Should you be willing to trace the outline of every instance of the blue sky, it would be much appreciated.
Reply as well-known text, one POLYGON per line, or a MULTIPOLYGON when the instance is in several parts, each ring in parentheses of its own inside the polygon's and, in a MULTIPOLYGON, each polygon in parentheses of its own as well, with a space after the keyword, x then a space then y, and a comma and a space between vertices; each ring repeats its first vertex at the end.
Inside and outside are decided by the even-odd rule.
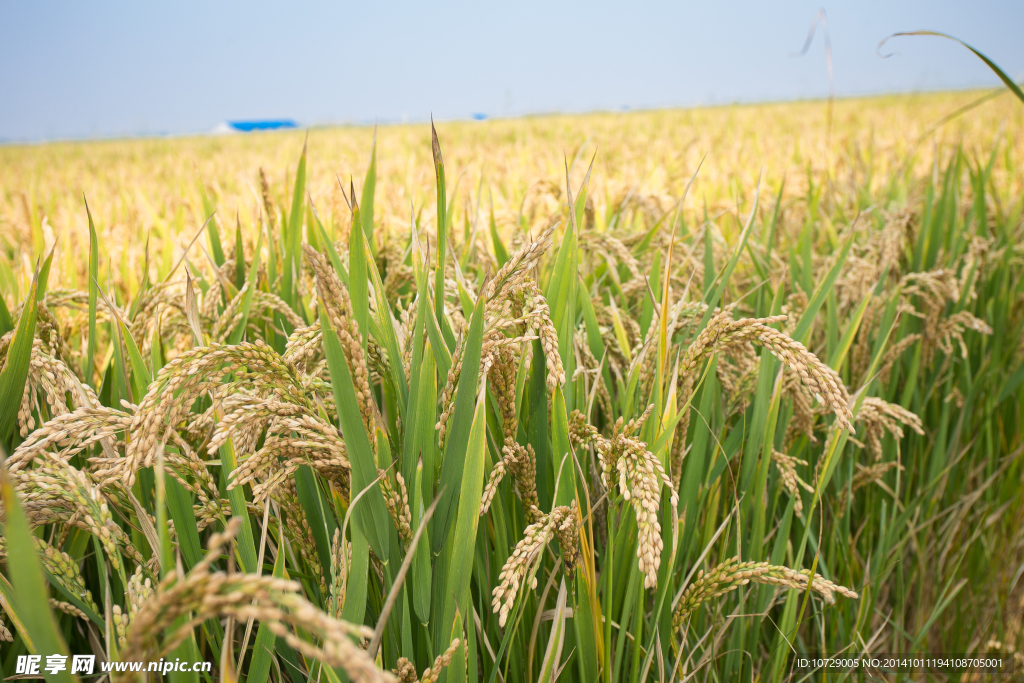
MULTIPOLYGON (((69 2, 0 0, 0 140, 10 141, 202 132, 227 119, 290 117, 303 124, 387 122, 466 118, 476 113, 498 116, 557 111, 611 110, 823 97, 829 93, 821 34, 803 58, 789 56, 802 45, 820 2, 533 2, 500 3, 306 2, 274 3, 221 1, 160 3, 69 2)), ((831 37, 836 96, 998 85, 998 81, 973 55, 954 43, 935 38, 901 38, 889 42, 897 56, 880 60, 875 51, 879 40, 896 31, 928 29, 950 32, 987 53, 1017 79, 1024 77, 1024 3, 935 0, 862 0, 825 5, 831 37)))

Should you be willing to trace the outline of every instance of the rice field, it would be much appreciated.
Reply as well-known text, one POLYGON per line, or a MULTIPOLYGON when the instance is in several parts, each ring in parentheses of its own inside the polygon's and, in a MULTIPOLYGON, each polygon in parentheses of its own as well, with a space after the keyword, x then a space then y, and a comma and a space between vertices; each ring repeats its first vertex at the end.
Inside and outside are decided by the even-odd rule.
POLYGON ((0 661, 5 677, 22 675, 26 655, 68 655, 69 666, 39 675, 73 681, 70 655, 91 655, 111 680, 298 682, 313 681, 799 681, 824 675, 797 662, 810 653, 976 653, 1024 666, 1024 485, 1021 401, 1024 397, 1023 106, 1010 95, 962 92, 813 102, 468 122, 343 128, 238 136, 58 143, 0 147, 0 490, 3 501, 0 661), (161 662, 159 673, 134 673, 117 662, 161 662), (163 662, 210 662, 209 672, 163 666, 163 662))

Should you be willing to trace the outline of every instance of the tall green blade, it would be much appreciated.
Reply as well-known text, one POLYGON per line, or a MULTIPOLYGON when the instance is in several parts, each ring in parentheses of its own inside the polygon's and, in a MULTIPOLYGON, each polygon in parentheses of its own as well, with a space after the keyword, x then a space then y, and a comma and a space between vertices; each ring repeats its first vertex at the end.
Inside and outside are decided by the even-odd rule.
MULTIPOLYGON (((261 622, 257 634, 253 648, 253 654, 246 679, 246 683, 266 683, 274 656, 275 645, 277 638, 266 623, 261 622)), ((274 565, 272 575, 276 578, 282 578, 284 574, 284 566, 285 552, 280 548, 274 565)))
POLYGON ((388 355, 392 385, 398 390, 398 405, 400 416, 404 419, 408 394, 408 385, 396 330, 398 324, 393 315, 391 306, 386 297, 385 288, 375 261, 367 243, 363 242, 365 260, 364 261, 372 284, 376 311, 375 320, 379 335, 375 334, 384 347, 388 355))
MULTIPOLYGON (((740 235, 738 243, 726 267, 717 277, 717 283, 712 286, 706 284, 704 302, 708 307, 695 330, 703 330, 714 313, 714 308, 718 306, 733 271, 746 247, 754 222, 759 202, 759 185, 758 187, 749 216, 740 235)), ((709 279, 707 272, 705 272, 705 280, 709 279)), ((707 244, 711 245, 709 236, 707 244)))
POLYGON ((489 228, 496 260, 498 268, 504 265, 509 259, 509 254, 498 232, 494 214, 493 206, 491 206, 489 221, 489 228))
MULTIPOLYGON (((403 446, 401 469, 405 482, 413 484, 409 494, 413 528, 418 528, 426 503, 434 497, 433 484, 437 393, 436 366, 432 350, 425 337, 425 322, 435 322, 429 310, 428 298, 419 299, 412 339, 407 339, 405 344, 412 344, 412 357, 408 407, 406 413, 406 435, 403 446)), ((430 594, 431 578, 429 525, 415 550, 416 555, 411 570, 412 605, 421 623, 428 623, 430 616, 430 594)))
POLYGON ((376 256, 376 245, 374 239, 374 206, 376 179, 376 132, 375 132, 369 167, 365 177, 360 205, 361 209, 361 221, 365 237, 372 253, 376 256))
MULTIPOLYGON (((366 610, 370 547, 370 543, 358 523, 351 528, 351 562, 345 588, 345 598, 341 618, 352 623, 363 623, 366 610)), ((366 502, 365 497, 356 504, 361 507, 366 502)))
MULTIPOLYGON (((240 222, 238 221, 236 215, 235 252, 235 273, 234 284, 239 290, 245 282, 245 261, 240 222)), ((257 232, 262 238, 262 230, 257 232)), ((256 258, 258 258, 258 253, 259 249, 257 246, 256 258)))
POLYGON ((322 567, 331 567, 331 545, 335 530, 338 528, 337 521, 319 488, 314 470, 307 465, 300 465, 294 477, 297 495, 313 537, 322 567))
POLYGON ((349 276, 348 271, 343 264, 339 255, 334 245, 331 241, 318 216, 314 212, 313 216, 321 239, 321 242, 340 280, 347 286, 349 285, 349 276))
POLYGON ((292 202, 282 247, 282 276, 281 297, 297 312, 301 307, 296 300, 296 279, 301 273, 301 230, 305 191, 306 147, 304 143, 295 179, 292 202))
POLYGON ((37 308, 36 292, 39 285, 39 274, 37 270, 20 316, 7 352, 6 362, 0 376, 0 445, 9 444, 11 437, 15 432, 18 411, 20 407, 28 374, 36 326, 37 308))
POLYGON ((200 179, 198 185, 200 190, 204 213, 209 218, 207 222, 207 229, 211 247, 211 254, 218 268, 225 263, 225 258, 216 219, 214 216, 216 210, 209 196, 206 187, 200 179))
MULTIPOLYGON (((258 560, 252 526, 249 518, 246 499, 243 487, 237 486, 227 491, 227 495, 233 517, 239 517, 242 521, 235 546, 235 551, 244 572, 251 573, 256 571, 258 560)), ((238 466, 232 439, 228 439, 224 445, 220 447, 219 451, 221 459, 222 481, 226 484, 238 466)))
MULTIPOLYGON (((358 492, 368 487, 377 477, 377 465, 359 409, 353 382, 341 345, 328 317, 320 310, 324 349, 330 371, 332 388, 338 412, 341 431, 346 444, 351 465, 351 490, 358 492)), ((388 530, 392 525, 379 484, 373 484, 372 488, 359 503, 354 517, 379 558, 390 558, 388 530)))
POLYGON ((451 353, 443 339, 441 330, 434 312, 434 308, 429 296, 429 286, 427 275, 426 259, 422 259, 418 254, 414 254, 414 267, 417 289, 421 294, 420 299, 420 306, 426 308, 430 314, 429 319, 424 320, 425 329, 436 361, 443 376, 446 376, 452 364, 452 358, 451 353))
POLYGON ((553 615, 553 625, 549 635, 547 647, 544 654, 538 679, 538 683, 553 683, 556 679, 556 671, 559 669, 566 632, 565 624, 566 618, 566 606, 567 592, 564 577, 561 582, 553 615))
POLYGON ((258 235, 257 242, 247 278, 245 284, 247 288, 243 296, 240 319, 238 325, 231 333, 228 339, 228 344, 233 345, 241 343, 247 325, 254 293, 258 285, 257 279, 259 274, 262 240, 262 230, 258 235))
POLYGON ((444 292, 445 268, 447 241, 447 212, 445 178, 445 173, 439 140, 432 121, 431 125, 432 139, 432 151, 436 177, 437 191, 437 253, 434 308, 439 326, 444 327, 444 292))
POLYGON ((138 347, 124 323, 118 319, 121 334, 127 352, 132 373, 132 386, 133 394, 138 401, 144 396, 152 380, 152 376, 142 357, 138 347))
POLYGON ((906 32, 894 33, 879 44, 879 49, 887 41, 891 38, 902 36, 933 36, 942 37, 957 42, 969 50, 982 60, 999 78, 1014 95, 1024 104, 1024 93, 1021 89, 997 64, 984 54, 975 48, 961 40, 953 36, 941 32, 926 30, 906 32))
POLYGON ((567 406, 560 387, 555 386, 551 406, 551 428, 553 481, 558 482, 558 489, 555 493, 554 505, 568 505, 577 498, 576 481, 576 473, 572 453, 572 447, 569 439, 567 406))
POLYGON ((467 449, 475 413, 474 407, 478 402, 479 371, 483 333, 484 302, 481 296, 472 317, 463 356, 462 370, 457 387, 453 414, 449 422, 440 477, 440 501, 432 522, 431 540, 435 554, 440 551, 448 536, 459 505, 460 485, 464 481, 467 449))
POLYGON ((174 523, 179 549, 186 568, 190 569, 203 558, 203 554, 191 494, 173 477, 166 477, 165 484, 168 510, 174 523))
MULTIPOLYGON (((0 471, 0 490, 2 490, 5 515, 4 534, 8 556, 19 560, 7 562, 7 571, 15 591, 14 596, 16 611, 39 655, 68 654, 68 649, 48 604, 49 597, 41 564, 37 556, 28 522, 7 470, 4 466, 0 471)), ((46 680, 71 683, 73 679, 67 669, 53 674, 45 673, 46 680)))
POLYGON ((456 612, 468 615, 470 608, 470 584, 474 565, 473 561, 482 492, 484 471, 487 449, 485 434, 486 430, 486 391, 481 391, 474 410, 458 495, 458 510, 454 530, 454 541, 451 545, 452 553, 445 590, 440 593, 445 596, 442 620, 435 625, 435 632, 441 635, 450 629, 455 620, 456 612))
POLYGON ((90 384, 94 383, 95 363, 95 355, 97 343, 97 327, 96 323, 98 288, 97 286, 99 253, 98 252, 98 241, 92 215, 86 202, 90 238, 89 257, 88 308, 88 341, 86 361, 83 369, 86 383, 90 384))
POLYGON ((364 234, 360 216, 360 210, 358 204, 353 204, 353 216, 350 231, 349 266, 349 289, 353 313, 361 334, 362 344, 366 348, 369 330, 369 301, 366 258, 366 250, 364 246, 364 234))
POLYGON ((803 313, 793 334, 793 338, 799 341, 805 341, 816 316, 826 299, 848 258, 853 242, 854 235, 851 234, 835 262, 828 272, 825 278, 819 285, 803 313))
POLYGON ((4 335, 8 332, 14 329, 14 323, 3 295, 2 289, 0 290, 0 336, 4 335))

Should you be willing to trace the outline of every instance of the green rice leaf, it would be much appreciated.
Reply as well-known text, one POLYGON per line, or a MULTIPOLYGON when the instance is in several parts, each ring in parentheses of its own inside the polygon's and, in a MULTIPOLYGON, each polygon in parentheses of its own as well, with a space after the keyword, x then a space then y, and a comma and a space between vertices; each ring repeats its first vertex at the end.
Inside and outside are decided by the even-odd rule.
POLYGON ((25 625, 24 621, 20 616, 19 609, 15 601, 16 592, 14 588, 4 575, 0 573, 0 603, 5 611, 7 618, 10 620, 25 646, 31 652, 37 652, 34 642, 25 625))
MULTIPOLYGON (((252 573, 256 571, 258 561, 252 528, 248 513, 243 487, 237 486, 227 491, 227 495, 233 516, 239 517, 242 521, 235 545, 235 551, 244 572, 252 573)), ((228 439, 219 450, 221 461, 222 479, 225 484, 238 466, 232 439, 228 439)))
POLYGON ((837 259, 815 291, 813 296, 805 309, 793 334, 793 338, 805 343, 815 317, 826 299, 848 258, 853 242, 854 234, 850 234, 837 259))
POLYGON ((464 480, 464 470, 467 460, 466 455, 475 414, 474 406, 479 403, 477 393, 479 381, 479 369, 483 334, 484 300, 481 296, 472 317, 463 353, 462 370, 455 396, 454 412, 449 422, 440 477, 440 500, 433 521, 431 539, 434 552, 439 552, 444 545, 459 506, 460 485, 464 480))
MULTIPOLYGON (((424 537, 416 547, 413 564, 411 568, 412 576, 412 605, 421 622, 425 624, 429 623, 430 617, 430 589, 432 581, 432 572, 428 526, 423 529, 424 537)), ((418 524, 423 515, 423 504, 424 475, 425 467, 421 460, 416 469, 414 482, 414 489, 411 497, 414 504, 413 513, 413 522, 418 524)))
POLYGON ((374 206, 376 179, 376 132, 375 130, 370 162, 365 177, 360 205, 361 209, 361 221, 365 237, 372 254, 376 256, 376 248, 374 240, 374 206))
MULTIPOLYGON (((405 482, 414 484, 409 492, 413 528, 418 528, 425 502, 433 497, 433 482, 435 442, 436 403, 437 389, 434 356, 429 345, 425 343, 424 329, 426 321, 435 322, 429 310, 429 300, 423 296, 417 309, 413 339, 406 342, 413 345, 410 388, 406 432, 401 468, 405 482)), ((429 622, 431 576, 429 526, 424 531, 425 536, 417 546, 411 572, 412 605, 422 624, 429 622)))
POLYGON ((190 569, 203 558, 203 554, 191 494, 179 483, 175 477, 165 477, 165 486, 168 510, 174 523, 179 549, 186 567, 190 569))
POLYGON ((489 228, 495 256, 498 268, 504 265, 509 259, 509 255, 507 250, 499 235, 492 204, 489 219, 489 228))
POLYGON ((485 434, 486 430, 486 390, 481 390, 477 399, 467 446, 458 497, 458 510, 454 530, 454 541, 450 547, 452 551, 445 590, 440 594, 445 596, 443 615, 440 625, 442 629, 448 629, 450 624, 454 624, 456 614, 466 614, 471 609, 470 596, 470 586, 474 565, 473 558, 476 547, 476 538, 484 479, 484 472, 487 449, 485 434))
MULTIPOLYGON (((342 618, 347 621, 358 624, 363 623, 366 609, 368 582, 370 543, 358 524, 351 526, 351 558, 342 613, 342 618)), ((362 505, 366 502, 362 500, 358 503, 362 505)))
MULTIPOLYGON (((254 642, 252 658, 246 679, 246 683, 266 683, 268 678, 276 644, 277 637, 266 624, 261 622, 254 642)), ((276 578, 283 578, 285 553, 283 549, 279 549, 272 574, 276 578)), ((279 535, 283 537, 283 529, 279 535)))
POLYGON ((376 312, 376 327, 380 334, 378 338, 383 344, 388 355, 391 372, 391 378, 392 384, 398 391, 400 417, 405 420, 406 404, 408 397, 408 383, 405 374, 403 361, 396 332, 397 322, 393 316, 391 306, 386 297, 385 288, 369 245, 367 241, 363 241, 365 262, 373 286, 376 312))
POLYGON ((36 301, 42 303, 45 298, 49 276, 56 244, 54 244, 46 258, 43 261, 39 271, 39 286, 36 292, 36 301))
POLYGON ((8 443, 16 428, 17 414, 21 404, 28 373, 36 325, 37 305, 36 293, 39 285, 39 272, 37 271, 28 294, 12 339, 7 351, 6 362, 0 374, 0 445, 8 443))
POLYGON ((214 215, 216 210, 209 196, 206 188, 203 182, 199 179, 198 183, 205 215, 211 217, 207 222, 207 229, 211 247, 211 253, 215 262, 218 267, 222 266, 225 262, 225 258, 219 233, 219 229, 214 215))
POLYGON ((906 36, 933 36, 942 37, 957 42, 972 52, 988 66, 1020 101, 1024 104, 1024 93, 1021 89, 997 64, 984 54, 975 48, 961 40, 953 36, 941 32, 926 30, 893 33, 879 44, 879 50, 884 43, 893 37, 906 36))
POLYGON ((349 276, 334 245, 329 238, 318 216, 314 211, 313 215, 322 244, 327 253, 330 260, 335 269, 336 273, 343 283, 348 287, 349 281, 349 276))
POLYGON ((446 376, 452 364, 452 358, 451 353, 444 341, 435 314, 435 310, 428 294, 429 290, 426 267, 420 264, 419 258, 414 255, 414 268, 418 291, 422 293, 419 299, 421 307, 425 307, 429 311, 430 319, 424 321, 425 329, 436 361, 442 374, 446 376))
MULTIPOLYGON (((236 214, 235 252, 235 273, 234 284, 236 288, 241 289, 246 279, 245 272, 245 265, 244 252, 242 240, 241 226, 236 214)), ((255 257, 258 258, 259 252, 259 247, 257 246, 255 257)), ((262 238, 262 229, 258 233, 258 238, 262 238)))
MULTIPOLYGON (((726 267, 717 277, 717 283, 712 285, 713 280, 709 282, 710 277, 707 270, 705 270, 705 278, 706 282, 704 303, 708 306, 695 330, 703 330, 714 313, 714 308, 718 306, 733 271, 746 247, 753 225, 759 203, 759 184, 748 219, 740 235, 738 243, 726 267)), ((706 233, 706 245, 710 245, 710 235, 706 233)))
POLYGON ((317 483, 315 472, 307 465, 300 465, 295 474, 295 485, 299 501, 305 513, 306 520, 314 539, 319 557, 321 566, 327 568, 331 567, 331 546, 334 533, 338 526, 335 518, 317 483))
POLYGON ((873 297, 869 295, 864 297, 847 324, 846 328, 834 352, 829 359, 829 366, 838 371, 841 367, 850 349, 862 322, 868 305, 871 301, 873 297))
POLYGON ((358 205, 353 204, 353 216, 350 231, 349 270, 350 271, 349 290, 354 317, 358 325, 364 350, 367 344, 369 329, 369 308, 366 254, 364 243, 364 234, 360 219, 360 213, 358 205))
POLYGON ((14 329, 14 324, 9 310, 3 296, 2 292, 0 292, 0 336, 4 335, 8 332, 14 329))
POLYGON ((556 679, 560 666, 562 651, 565 639, 565 631, 567 591, 564 577, 560 585, 552 620, 552 626, 549 636, 538 679, 538 683, 553 683, 556 679))
POLYGON ((241 342, 245 332, 255 291, 258 285, 257 281, 260 267, 262 240, 262 230, 258 235, 257 242, 247 278, 245 282, 246 290, 243 296, 239 323, 229 336, 227 341, 229 345, 235 345, 241 342))
POLYGON ((42 568, 51 587, 61 595, 62 599, 73 604, 85 614, 87 618, 95 624, 100 629, 105 629, 105 623, 102 617, 88 604, 73 592, 64 587, 64 585, 44 567, 42 568))
POLYGON ((301 229, 305 191, 306 147, 304 143, 295 179, 291 208, 286 227, 283 231, 281 297, 297 311, 301 308, 296 300, 296 279, 301 273, 301 229))
POLYGON ((86 202, 90 238, 89 257, 88 306, 88 339, 87 354, 84 369, 86 382, 92 384, 95 371, 95 355, 97 344, 97 306, 98 288, 97 284, 99 255, 98 248, 98 241, 92 215, 86 202))
MULTIPOLYGON (((18 561, 7 563, 7 569, 14 591, 14 608, 29 637, 27 644, 35 645, 35 652, 40 655, 69 654, 67 646, 57 627, 57 623, 48 605, 48 593, 41 564, 38 558, 27 519, 7 470, 4 466, 0 471, 0 490, 2 490, 5 515, 4 534, 8 557, 18 557, 18 561)), ((47 675, 48 680, 71 683, 73 679, 66 669, 58 673, 47 675)))
MULTIPOLYGON (((360 414, 354 386, 345 357, 336 333, 321 308, 321 320, 324 349, 330 373, 332 388, 338 412, 341 431, 346 444, 351 465, 351 490, 361 491, 371 485, 377 477, 377 464, 360 414)), ((390 558, 388 529, 391 523, 379 484, 374 484, 361 502, 355 514, 355 519, 379 558, 390 558)))
POLYGON ((143 359, 138 347, 124 323, 118 319, 118 323, 132 370, 132 386, 135 397, 141 397, 145 395, 148 387, 152 380, 151 374, 143 359))
MULTIPOLYGON (((437 189, 437 258, 435 272, 437 283, 443 283, 444 279, 447 242, 447 212, 445 178, 445 172, 441 150, 436 130, 431 121, 432 143, 432 151, 435 170, 437 189)), ((444 309, 444 285, 435 286, 434 307, 438 325, 443 327, 444 309)))
POLYGON ((556 386, 553 392, 551 412, 551 428, 553 481, 558 482, 558 488, 553 505, 568 505, 577 498, 576 475, 568 429, 568 416, 566 404, 562 394, 561 387, 556 386))

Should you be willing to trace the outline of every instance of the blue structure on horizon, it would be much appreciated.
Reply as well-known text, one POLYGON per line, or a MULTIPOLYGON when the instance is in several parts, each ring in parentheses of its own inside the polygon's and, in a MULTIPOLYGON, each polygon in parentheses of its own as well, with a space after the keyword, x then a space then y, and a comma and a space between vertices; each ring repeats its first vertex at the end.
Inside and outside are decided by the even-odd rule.
POLYGON ((288 119, 275 119, 273 120, 231 121, 227 121, 227 125, 233 130, 241 132, 266 131, 272 130, 293 129, 299 126, 294 120, 288 119))

